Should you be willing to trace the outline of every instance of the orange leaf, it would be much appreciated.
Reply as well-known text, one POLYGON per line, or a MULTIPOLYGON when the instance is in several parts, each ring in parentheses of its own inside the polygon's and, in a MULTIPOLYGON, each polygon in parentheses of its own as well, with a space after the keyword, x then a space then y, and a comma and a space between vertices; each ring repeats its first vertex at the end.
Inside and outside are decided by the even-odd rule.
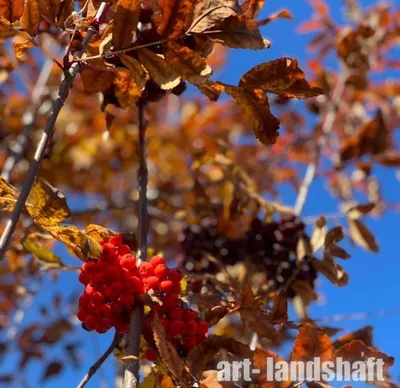
POLYGON ((39 5, 41 17, 51 24, 55 24, 55 22, 59 13, 61 4, 61 0, 40 0, 39 5))
POLYGON ((29 33, 32 37, 36 36, 38 32, 41 19, 40 15, 39 6, 39 0, 27 0, 22 17, 21 25, 24 30, 29 33))
POLYGON ((264 26, 275 20, 283 18, 292 20, 293 18, 291 14, 288 10, 285 9, 273 14, 266 18, 257 22, 257 25, 260 26, 264 26))
POLYGON ((182 80, 187 80, 192 82, 199 83, 206 80, 212 73, 211 67, 207 65, 200 55, 191 50, 187 47, 181 45, 175 42, 170 42, 165 45, 164 52, 165 59, 166 61, 176 73, 180 75, 182 80))
POLYGON ((291 356, 291 361, 304 361, 302 362, 312 361, 316 357, 320 357, 322 363, 331 359, 333 348, 332 344, 327 334, 312 324, 306 323, 300 327, 299 332, 296 338, 291 356))
POLYGON ((184 34, 187 30, 192 22, 193 12, 193 2, 190 0, 160 0, 160 6, 162 14, 161 22, 157 30, 158 33, 163 36, 167 36, 171 39, 174 39, 184 34))
POLYGON ((252 123, 255 134, 258 140, 265 145, 269 145, 274 144, 278 136, 279 120, 271 113, 268 99, 261 90, 248 91, 233 87, 225 87, 225 92, 233 97, 252 123))
POLYGON ((201 33, 208 30, 212 29, 218 23, 231 16, 236 16, 240 9, 239 8, 236 0, 201 0, 196 3, 194 8, 193 15, 193 22, 188 31, 192 33, 201 33))
POLYGON ((117 4, 116 15, 115 13, 113 28, 113 44, 116 49, 121 49, 126 48, 130 46, 136 33, 137 26, 139 18, 140 8, 140 0, 119 0, 117 4))
POLYGON ((239 85, 244 87, 261 89, 267 92, 273 93, 290 98, 307 98, 317 96, 322 94, 322 90, 316 87, 312 87, 305 79, 305 73, 298 67, 298 61, 290 58, 283 57, 271 62, 266 62, 255 67, 242 76, 239 85))
POLYGON ((115 96, 117 97, 118 101, 122 108, 126 108, 132 105, 138 101, 142 93, 139 88, 136 84, 131 74, 127 71, 123 70, 119 70, 117 76, 114 80, 115 92, 115 96))
POLYGON ((276 297, 275 297, 273 306, 271 311, 269 314, 272 323, 277 324, 277 323, 282 324, 286 323, 288 319, 288 309, 287 296, 285 292, 281 291, 281 293, 280 291, 276 297))
POLYGON ((0 18, 4 18, 12 23, 18 20, 19 20, 23 13, 24 9, 24 0, 0 0, 0 18))

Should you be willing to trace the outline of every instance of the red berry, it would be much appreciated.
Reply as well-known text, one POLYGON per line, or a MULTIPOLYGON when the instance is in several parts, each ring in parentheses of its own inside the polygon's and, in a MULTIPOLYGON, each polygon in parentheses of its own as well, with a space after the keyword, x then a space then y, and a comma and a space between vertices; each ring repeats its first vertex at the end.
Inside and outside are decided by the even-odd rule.
POLYGON ((134 295, 126 293, 122 295, 121 295, 119 299, 118 300, 119 303, 127 309, 130 309, 133 305, 135 301, 134 295))
POLYGON ((97 264, 93 262, 84 262, 81 268, 83 272, 85 272, 90 276, 97 272, 97 264))
POLYGON ((95 316, 93 315, 89 315, 85 318, 84 322, 85 326, 87 329, 88 330, 92 330, 96 328, 97 326, 97 320, 95 316))
POLYGON ((86 318, 89 314, 88 311, 82 308, 80 308, 77 313, 77 315, 78 319, 82 322, 84 322, 86 318))
POLYGON ((168 318, 171 320, 176 320, 181 321, 182 319, 183 313, 183 309, 179 307, 173 307, 167 310, 167 312, 168 318))
POLYGON ((124 289, 124 285, 123 283, 119 281, 114 281, 109 288, 109 296, 111 300, 115 300, 123 293, 124 289))
POLYGON ((183 346, 189 351, 194 348, 197 343, 197 341, 196 337, 189 337, 191 338, 187 338, 183 339, 183 346))
POLYGON ((153 256, 149 261, 153 268, 156 268, 157 266, 162 264, 165 265, 165 260, 160 256, 153 256))
POLYGON ((179 295, 177 294, 170 294, 162 298, 161 298, 163 302, 163 308, 166 309, 171 307, 175 307, 177 304, 179 299, 179 295))
POLYGON ((195 335, 197 331, 197 322, 195 321, 188 321, 190 322, 186 322, 185 325, 184 333, 187 335, 195 335))
POLYGON ((206 334, 202 335, 196 334, 196 339, 198 344, 199 343, 206 339, 206 334))
POLYGON ((156 276, 161 280, 166 279, 169 273, 169 269, 163 264, 160 264, 155 267, 154 272, 155 276, 156 276))
POLYGON ((117 279, 119 274, 120 274, 120 268, 116 265, 112 264, 105 266, 105 277, 108 282, 112 281, 117 279))
POLYGON ((117 302, 113 302, 111 305, 112 314, 114 315, 118 315, 123 311, 124 307, 119 301, 115 301, 117 302))
POLYGON ((183 313, 183 318, 181 319, 185 322, 193 321, 197 321, 198 317, 198 316, 197 312, 191 309, 185 309, 183 313))
POLYGON ((135 276, 131 276, 130 278, 125 281, 125 287, 128 292, 135 293, 142 293, 143 291, 143 284, 141 280, 137 277, 135 276))
POLYGON ((105 273, 101 272, 99 272, 93 277, 92 284, 97 288, 103 284, 104 284, 106 280, 106 276, 105 273))
POLYGON ((96 306, 98 306, 104 303, 104 298, 102 294, 100 292, 96 291, 91 296, 91 302, 96 306))
POLYGON ((125 254, 127 255, 122 256, 120 260, 120 266, 129 270, 136 268, 136 258, 134 255, 130 254, 125 254))
POLYGON ((145 277, 147 278, 143 279, 144 289, 146 292, 152 289, 153 290, 157 291, 160 287, 160 282, 157 276, 151 276, 149 277, 145 277))
POLYGON ((84 293, 79 297, 79 299, 78 304, 79 302, 79 307, 83 307, 83 308, 87 307, 90 301, 90 298, 88 294, 84 293))
POLYGON ((160 287, 161 291, 168 294, 171 293, 174 288, 174 283, 170 280, 165 280, 160 283, 160 287))
POLYGON ((107 304, 104 304, 97 308, 97 316, 101 319, 105 320, 109 320, 111 318, 112 312, 111 306, 107 304))
POLYGON ((191 287, 191 291, 196 294, 200 293, 202 288, 202 282, 200 281, 194 280, 196 281, 192 281, 191 287))
POLYGON ((183 276, 182 272, 178 269, 174 268, 175 269, 170 269, 169 274, 169 278, 175 283, 177 283, 181 281, 183 277, 183 276))
POLYGON ((80 280, 78 281, 84 285, 87 285, 90 281, 90 277, 88 273, 85 271, 81 271, 81 272, 78 279, 80 280))
POLYGON ((180 293, 181 289, 180 283, 175 283, 173 286, 172 291, 171 289, 171 293, 178 294, 180 293))
POLYGON ((169 333, 174 336, 178 336, 183 334, 185 326, 184 322, 180 320, 174 320, 170 322, 169 329, 169 333))
POLYGON ((117 251, 115 245, 111 243, 105 243, 103 246, 102 254, 105 256, 110 257, 112 257, 116 255, 117 251))
POLYGON ((123 239, 122 235, 118 233, 119 234, 116 234, 109 239, 109 243, 113 244, 115 246, 119 246, 123 243, 123 239))
POLYGON ((154 274, 154 270, 152 265, 148 262, 142 262, 139 266, 139 273, 141 276, 145 278, 146 277, 153 276, 154 274))
POLYGON ((156 361, 157 359, 157 354, 152 351, 149 349, 147 349, 145 353, 145 358, 150 361, 156 361))
POLYGON ((209 327, 207 322, 202 320, 201 320, 197 322, 197 328, 196 333, 201 336, 207 334, 209 327))
POLYGON ((120 256, 124 256, 126 254, 131 254, 132 252, 129 246, 127 245, 120 245, 118 249, 118 253, 120 256))
POLYGON ((85 287, 85 292, 90 296, 92 296, 96 291, 90 283, 85 287))

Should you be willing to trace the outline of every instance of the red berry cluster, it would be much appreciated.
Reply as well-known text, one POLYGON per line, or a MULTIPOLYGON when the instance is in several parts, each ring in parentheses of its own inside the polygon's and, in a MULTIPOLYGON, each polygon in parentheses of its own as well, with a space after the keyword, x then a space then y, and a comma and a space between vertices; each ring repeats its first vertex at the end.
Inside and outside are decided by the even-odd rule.
MULTIPOLYGON (((168 333, 168 337, 183 354, 188 352, 193 346, 204 338, 208 330, 208 324, 204 321, 200 321, 195 311, 178 307, 181 288, 180 283, 184 274, 178 269, 171 269, 167 267, 163 258, 159 256, 153 256, 149 262, 142 262, 138 267, 136 259, 129 246, 123 243, 123 237, 118 234, 102 243, 102 251, 98 259, 90 259, 82 265, 79 281, 85 286, 84 292, 79 299, 78 319, 83 322, 83 327, 88 330, 95 330, 99 333, 104 333, 114 326, 118 333, 125 334, 129 329, 130 314, 134 304, 143 294, 152 290, 154 294, 163 304, 157 306, 143 319, 144 335, 147 341, 153 343, 152 333, 150 323, 154 316, 154 310, 157 311, 168 333)), ((150 360, 155 357, 151 352, 147 355, 150 360)))
POLYGON ((100 333, 108 331, 111 327, 115 327, 118 333, 127 333, 129 326, 130 312, 135 302, 140 296, 144 289, 143 283, 139 273, 141 267, 137 268, 135 256, 128 245, 123 244, 123 240, 122 236, 118 234, 103 242, 102 247, 102 251, 98 259, 90 259, 82 265, 79 280, 85 287, 84 292, 79 299, 79 310, 77 314, 78 318, 83 322, 83 326, 88 330, 95 330, 100 333))
MULTIPOLYGON (((167 334, 167 337, 181 356, 186 357, 187 355, 194 346, 205 339, 209 327, 207 322, 200 319, 197 312, 191 309, 177 306, 165 309, 161 308, 158 312, 162 324, 167 334)), ((157 358, 157 354, 151 349, 155 349, 154 339, 151 327, 151 323, 154 318, 154 311, 152 310, 143 320, 142 328, 144 337, 150 346, 148 348, 145 355, 148 360, 153 361, 157 358)))

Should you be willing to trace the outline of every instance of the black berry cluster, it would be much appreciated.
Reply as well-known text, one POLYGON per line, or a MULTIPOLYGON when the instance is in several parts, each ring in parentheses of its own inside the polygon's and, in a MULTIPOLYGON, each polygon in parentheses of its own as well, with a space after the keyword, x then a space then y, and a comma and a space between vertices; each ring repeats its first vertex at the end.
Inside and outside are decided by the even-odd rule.
MULTIPOLYGON (((285 216, 281 220, 267 223, 256 218, 252 221, 248 232, 242 239, 232 240, 218 233, 216 220, 206 219, 198 226, 191 226, 185 229, 181 238, 181 244, 184 254, 183 263, 188 271, 201 272, 217 272, 217 267, 206 259, 204 253, 208 253, 215 257, 226 265, 231 265, 241 261, 250 261, 266 274, 270 289, 277 289, 288 281, 295 272, 297 274, 296 279, 306 281, 313 287, 317 274, 311 265, 305 264, 306 258, 301 261, 297 260, 297 246, 300 238, 309 240, 305 230, 305 225, 300 219, 294 216, 285 216)), ((290 287, 288 291, 290 297, 295 296, 295 291, 290 287)))

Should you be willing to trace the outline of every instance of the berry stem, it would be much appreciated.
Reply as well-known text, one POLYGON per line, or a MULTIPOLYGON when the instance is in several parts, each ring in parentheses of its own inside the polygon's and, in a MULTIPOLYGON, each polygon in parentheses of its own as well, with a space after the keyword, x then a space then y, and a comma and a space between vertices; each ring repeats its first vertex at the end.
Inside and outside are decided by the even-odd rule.
MULTIPOLYGON (((146 154, 146 124, 144 112, 145 103, 138 103, 138 151, 139 167, 138 171, 139 179, 139 201, 138 224, 139 229, 138 244, 138 259, 139 263, 147 260, 147 254, 148 242, 147 238, 148 228, 148 207, 147 195, 148 173, 146 154)), ((143 307, 140 303, 136 303, 131 315, 129 327, 128 341, 128 345, 126 353, 127 358, 125 362, 126 366, 124 377, 124 388, 135 388, 139 386, 139 369, 140 363, 139 356, 141 331, 143 316, 143 307)))
MULTIPOLYGON (((81 64, 76 62, 64 70, 64 78, 60 84, 57 98, 53 101, 52 111, 48 119, 43 133, 36 150, 33 161, 30 166, 26 179, 22 188, 13 212, 5 227, 0 240, 0 260, 4 257, 20 217, 25 207, 25 204, 39 171, 40 165, 48 145, 49 145, 53 135, 56 122, 59 114, 68 96, 69 91, 81 69, 81 64)), ((76 56, 81 58, 93 37, 97 32, 96 28, 90 27, 82 43, 82 50, 79 51, 76 56)), ((102 2, 95 19, 99 19, 104 11, 106 2, 102 2)))
POLYGON ((81 381, 77 387, 78 388, 83 388, 91 378, 99 369, 108 357, 114 350, 122 338, 122 335, 120 334, 115 333, 114 337, 110 345, 103 354, 90 368, 88 372, 81 381))

